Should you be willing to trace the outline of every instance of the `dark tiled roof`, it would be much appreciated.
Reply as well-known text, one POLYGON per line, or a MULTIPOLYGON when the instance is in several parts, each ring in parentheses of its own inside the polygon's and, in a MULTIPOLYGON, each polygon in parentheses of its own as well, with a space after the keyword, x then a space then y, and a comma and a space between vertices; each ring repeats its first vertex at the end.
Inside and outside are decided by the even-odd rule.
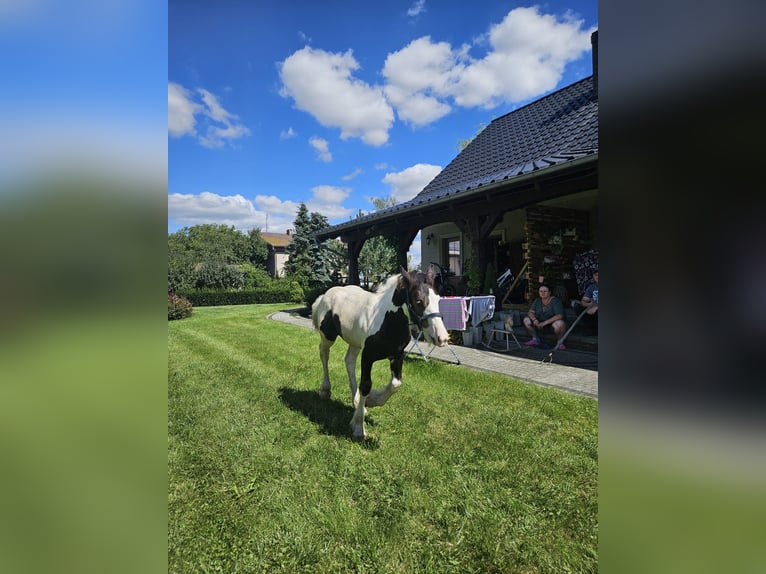
POLYGON ((397 205, 330 228, 338 231, 382 218, 390 214, 424 207, 430 202, 504 180, 509 181, 516 177, 543 170, 598 153, 598 101, 593 91, 593 77, 591 76, 559 90, 494 120, 413 199, 397 205))

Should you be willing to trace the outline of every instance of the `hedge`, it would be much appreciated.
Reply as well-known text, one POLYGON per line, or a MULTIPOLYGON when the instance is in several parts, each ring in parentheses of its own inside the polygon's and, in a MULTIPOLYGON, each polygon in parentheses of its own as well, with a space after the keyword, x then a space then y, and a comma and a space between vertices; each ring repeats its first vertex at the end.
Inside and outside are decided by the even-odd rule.
POLYGON ((301 288, 297 283, 271 288, 259 288, 247 290, 232 291, 222 290, 197 290, 185 291, 177 293, 188 299, 196 307, 208 306, 231 305, 277 303, 292 302, 302 302, 304 294, 301 288))

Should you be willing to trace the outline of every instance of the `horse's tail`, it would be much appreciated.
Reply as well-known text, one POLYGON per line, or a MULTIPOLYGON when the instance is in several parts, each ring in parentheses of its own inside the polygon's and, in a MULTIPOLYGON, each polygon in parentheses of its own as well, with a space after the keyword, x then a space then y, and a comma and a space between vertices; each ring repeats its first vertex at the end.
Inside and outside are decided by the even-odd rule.
POLYGON ((311 311, 312 321, 314 328, 318 330, 319 328, 319 314, 318 309, 322 299, 324 295, 319 295, 316 299, 312 305, 311 311))

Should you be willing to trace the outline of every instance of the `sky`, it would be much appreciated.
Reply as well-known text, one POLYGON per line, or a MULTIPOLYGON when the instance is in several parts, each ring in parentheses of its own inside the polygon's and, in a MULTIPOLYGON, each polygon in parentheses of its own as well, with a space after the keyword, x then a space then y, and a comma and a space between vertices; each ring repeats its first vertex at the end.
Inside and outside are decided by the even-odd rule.
MULTIPOLYGON (((459 153, 460 142, 474 136, 493 119, 592 74, 590 35, 598 26, 597 1, 576 0, 532 4, 491 0, 437 0, 245 2, 170 1, 168 5, 168 232, 203 223, 225 224, 245 231, 252 228, 281 233, 291 228, 300 202, 338 224, 375 209, 370 198, 394 198, 398 204, 415 196, 459 153)), ((414 265, 420 260, 420 243, 417 237, 410 251, 414 265)))

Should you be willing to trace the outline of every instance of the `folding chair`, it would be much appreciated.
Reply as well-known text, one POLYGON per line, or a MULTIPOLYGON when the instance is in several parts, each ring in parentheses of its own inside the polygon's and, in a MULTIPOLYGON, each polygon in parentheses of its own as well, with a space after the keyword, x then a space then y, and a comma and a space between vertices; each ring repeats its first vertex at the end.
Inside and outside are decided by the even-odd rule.
POLYGON ((491 343, 494 339, 495 334, 498 333, 503 334, 506 347, 505 350, 506 352, 510 350, 510 337, 514 340, 520 350, 522 347, 513 331, 513 317, 508 317, 505 321, 505 329, 500 329, 492 328, 490 331, 487 342, 482 341, 482 344, 486 347, 493 350, 500 350, 491 346, 491 343))
MULTIPOLYGON (((436 346, 432 346, 428 353, 424 353, 422 349, 419 344, 419 340, 425 342, 422 331, 421 331, 417 338, 411 335, 411 347, 405 352, 406 356, 413 352, 413 347, 418 349, 417 350, 426 362, 428 362, 430 356, 437 347, 436 346)), ((447 344, 446 347, 451 353, 455 359, 457 364, 461 364, 459 358, 455 352, 449 344, 447 344)))

